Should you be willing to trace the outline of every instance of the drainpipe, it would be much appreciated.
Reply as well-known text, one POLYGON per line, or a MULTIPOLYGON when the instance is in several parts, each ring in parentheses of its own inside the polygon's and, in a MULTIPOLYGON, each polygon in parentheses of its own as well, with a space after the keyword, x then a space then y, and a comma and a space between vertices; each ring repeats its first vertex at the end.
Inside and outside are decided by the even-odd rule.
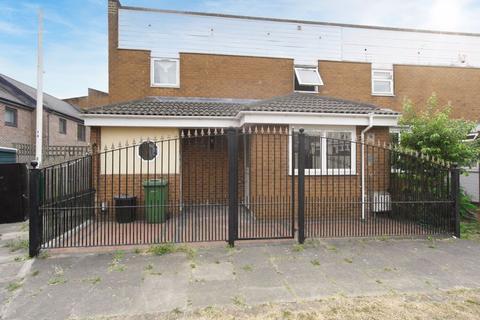
POLYGON ((365 218, 365 133, 370 130, 373 126, 373 118, 374 114, 370 112, 369 117, 369 124, 365 129, 361 131, 361 144, 362 142, 361 149, 361 184, 362 204, 362 220, 366 219, 365 218))

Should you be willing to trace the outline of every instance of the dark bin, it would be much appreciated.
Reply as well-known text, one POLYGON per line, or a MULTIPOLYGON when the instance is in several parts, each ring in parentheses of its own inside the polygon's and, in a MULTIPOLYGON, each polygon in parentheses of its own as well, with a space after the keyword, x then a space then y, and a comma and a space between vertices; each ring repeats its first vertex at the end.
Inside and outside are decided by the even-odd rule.
POLYGON ((126 223, 133 222, 136 217, 136 196, 121 195, 114 198, 115 204, 115 218, 118 223, 126 223))

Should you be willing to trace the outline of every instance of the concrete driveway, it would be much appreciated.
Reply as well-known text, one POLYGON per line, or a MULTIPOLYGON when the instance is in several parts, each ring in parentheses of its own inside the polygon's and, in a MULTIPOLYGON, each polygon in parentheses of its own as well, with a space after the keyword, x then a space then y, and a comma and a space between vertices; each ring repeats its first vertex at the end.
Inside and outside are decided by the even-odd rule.
POLYGON ((15 290, 16 294, 7 306, 4 315, 5 319, 61 319, 116 315, 139 315, 191 310, 213 306, 253 306, 265 303, 300 301, 310 301, 333 296, 373 296, 393 293, 433 292, 458 288, 480 288, 480 243, 455 239, 431 240, 387 240, 339 239, 331 240, 310 241, 302 246, 289 242, 263 244, 238 242, 235 249, 228 248, 222 244, 205 247, 156 247, 158 255, 138 249, 105 253, 57 254, 35 260, 22 286, 15 290))

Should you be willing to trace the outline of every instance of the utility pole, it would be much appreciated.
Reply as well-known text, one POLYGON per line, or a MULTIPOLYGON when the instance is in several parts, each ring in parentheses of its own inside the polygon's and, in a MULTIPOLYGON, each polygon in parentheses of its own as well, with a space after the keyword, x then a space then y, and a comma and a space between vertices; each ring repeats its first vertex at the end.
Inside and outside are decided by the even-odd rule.
POLYGON ((37 59, 37 86, 36 109, 36 143, 35 154, 38 165, 41 165, 42 159, 43 149, 43 46, 42 42, 43 24, 43 11, 39 8, 38 17, 38 36, 37 59))

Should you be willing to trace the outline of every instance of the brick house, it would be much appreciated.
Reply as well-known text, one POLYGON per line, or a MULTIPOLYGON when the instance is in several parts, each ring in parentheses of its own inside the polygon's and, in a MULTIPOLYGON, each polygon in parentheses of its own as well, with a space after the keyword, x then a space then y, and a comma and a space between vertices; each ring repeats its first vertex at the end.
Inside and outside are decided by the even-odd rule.
MULTIPOLYGON (((35 152, 35 130, 36 118, 35 114, 36 102, 36 89, 9 77, 5 75, 0 74, 0 116, 2 120, 0 124, 0 146, 8 148, 16 148, 18 153, 18 161, 24 162, 28 162, 34 158, 35 152)), ((46 153, 51 152, 59 153, 63 147, 79 148, 85 151, 89 143, 90 136, 90 132, 89 128, 85 127, 80 111, 71 105, 46 93, 44 95, 44 114, 43 141, 46 153)))
MULTIPOLYGON (((174 213, 187 203, 215 204, 227 202, 228 178, 228 152, 225 130, 233 127, 243 134, 238 149, 239 201, 261 216, 270 212, 264 204, 288 197, 294 188, 298 153, 294 140, 299 128, 304 128, 307 136, 305 167, 310 192, 327 205, 326 199, 348 199, 349 211, 342 206, 329 210, 355 216, 376 210, 363 207, 367 188, 370 196, 377 197, 389 190, 389 152, 371 151, 366 144, 387 145, 399 118, 403 100, 407 98, 420 105, 435 91, 442 103, 452 102, 454 115, 477 121, 480 115, 475 93, 480 90, 480 35, 291 20, 163 10, 122 6, 119 1, 109 0, 108 6, 109 54, 109 81, 108 104, 88 109, 84 115, 86 125, 91 127, 91 142, 100 151, 94 161, 98 206, 111 207, 116 194, 134 195, 141 204, 146 199, 141 183, 152 177, 168 178, 170 210, 174 213), (268 134, 247 136, 250 132, 268 134), (261 207, 254 208, 259 201, 263 203, 261 207)), ((316 203, 308 209, 314 214, 316 203)))

